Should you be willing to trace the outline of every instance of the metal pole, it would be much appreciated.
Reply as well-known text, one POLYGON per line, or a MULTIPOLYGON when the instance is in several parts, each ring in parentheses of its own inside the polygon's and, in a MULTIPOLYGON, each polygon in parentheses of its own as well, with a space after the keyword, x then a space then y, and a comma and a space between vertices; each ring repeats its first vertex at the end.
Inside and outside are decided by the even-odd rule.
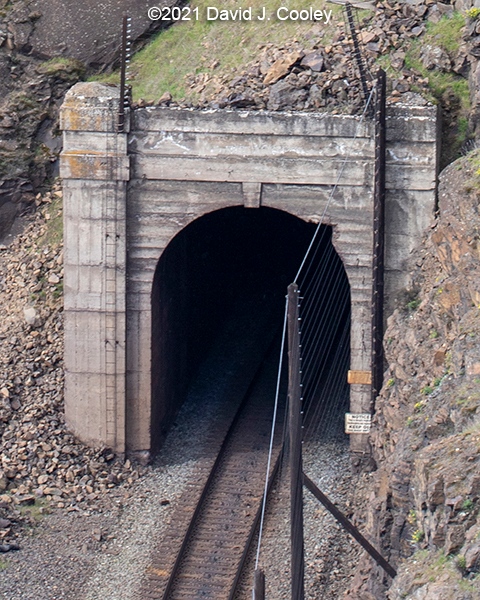
POLYGON ((261 570, 257 569, 254 574, 254 589, 253 600, 265 600, 265 575, 261 570))
POLYGON ((372 359, 371 412, 374 412, 376 398, 380 392, 383 382, 383 315, 384 293, 385 209, 385 182, 386 160, 386 73, 380 69, 377 76, 375 107, 375 163, 373 239, 372 290, 372 359))
MULTIPOLYGON (((351 5, 347 2, 345 5, 345 9, 354 47, 354 54, 357 64, 359 70, 362 89, 364 100, 366 104, 369 96, 369 92, 365 70, 365 69, 357 36, 353 17, 351 5)), ((368 113, 371 115, 370 107, 368 113)))
POLYGON ((291 564, 292 586, 292 600, 304 600, 304 551, 303 528, 303 499, 301 405, 300 358, 299 305, 299 292, 298 285, 294 283, 288 287, 288 324, 289 388, 288 392, 289 402, 290 467, 291 487, 291 564))
POLYGON ((125 105, 126 73, 127 47, 127 26, 128 18, 125 14, 123 18, 122 36, 121 59, 120 101, 118 119, 118 133, 124 133, 125 117, 125 105))

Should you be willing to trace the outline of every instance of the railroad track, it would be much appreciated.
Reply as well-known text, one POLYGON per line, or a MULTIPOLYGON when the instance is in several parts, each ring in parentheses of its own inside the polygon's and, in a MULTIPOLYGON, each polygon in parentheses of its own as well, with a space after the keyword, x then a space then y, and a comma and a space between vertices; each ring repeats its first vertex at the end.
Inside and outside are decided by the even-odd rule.
MULTIPOLYGON (((161 600, 202 599, 233 600, 246 556, 258 522, 263 494, 268 455, 278 363, 278 344, 272 344, 254 377, 232 421, 215 460, 199 466, 199 481, 194 482, 180 500, 166 536, 156 551, 142 588, 142 598, 161 600)), ((282 442, 282 427, 277 427, 272 464, 279 464, 282 442)), ((285 391, 281 396, 279 418, 283 418, 285 391)))

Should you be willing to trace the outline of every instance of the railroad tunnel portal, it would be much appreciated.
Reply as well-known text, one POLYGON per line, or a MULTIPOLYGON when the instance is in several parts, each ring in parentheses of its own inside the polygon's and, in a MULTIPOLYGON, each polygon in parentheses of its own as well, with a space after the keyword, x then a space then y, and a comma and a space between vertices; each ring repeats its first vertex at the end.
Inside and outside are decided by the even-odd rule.
MULTIPOLYGON (((369 371, 371 360, 371 317, 373 221, 373 123, 356 116, 313 113, 271 113, 260 111, 194 110, 150 107, 128 111, 124 133, 117 133, 119 88, 97 83, 79 83, 68 92, 60 113, 64 142, 60 169, 64 184, 65 408, 67 423, 83 441, 111 446, 118 452, 149 453, 162 436, 152 436, 152 414, 155 424, 162 421, 162 410, 171 417, 175 410, 151 398, 172 379, 161 382, 162 343, 153 345, 170 326, 181 330, 182 300, 167 308, 161 297, 177 283, 191 293, 195 280, 186 284, 182 269, 168 268, 168 262, 185 261, 192 231, 230 211, 256 214, 259 223, 270 210, 275 219, 295 219, 309 228, 320 221, 332 228, 332 241, 349 281, 351 299, 350 370, 369 371), (173 283, 164 288, 158 284, 162 268, 173 283)), ((396 293, 409 282, 408 257, 432 222, 435 204, 437 140, 436 109, 423 103, 417 106, 398 104, 387 108, 386 221, 385 293, 387 316, 396 293)), ((370 390, 367 384, 350 385, 350 412, 369 412, 370 390)), ((353 452, 366 452, 366 435, 352 434, 349 443, 353 452)), ((242 243, 251 235, 245 228, 242 243)))
MULTIPOLYGON (((152 401, 151 419, 152 449, 158 449, 170 425, 186 397, 191 382, 208 353, 221 355, 222 361, 227 361, 232 381, 241 369, 243 379, 257 365, 274 337, 278 338, 282 326, 287 286, 293 280, 314 235, 317 227, 285 212, 265 207, 253 210, 242 207, 230 207, 204 215, 187 226, 172 239, 161 256, 154 276, 152 292, 152 401)), ((348 281, 343 266, 331 243, 332 227, 322 225, 320 235, 321 242, 311 272, 324 274, 321 289, 317 291, 317 310, 337 322, 322 330, 322 345, 315 351, 320 355, 325 347, 332 355, 336 353, 339 340, 338 332, 349 327, 350 302, 348 281)), ((336 412, 337 427, 348 407, 348 386, 343 386, 341 401, 336 412)), ((341 367, 336 370, 336 376, 345 382, 349 363, 349 353, 343 353, 341 367)), ((329 381, 328 385, 333 389, 338 382, 329 381)), ((349 347, 349 333, 343 342, 349 347)), ((214 373, 211 386, 216 386, 214 373)), ((215 366, 215 356, 209 358, 215 366)))

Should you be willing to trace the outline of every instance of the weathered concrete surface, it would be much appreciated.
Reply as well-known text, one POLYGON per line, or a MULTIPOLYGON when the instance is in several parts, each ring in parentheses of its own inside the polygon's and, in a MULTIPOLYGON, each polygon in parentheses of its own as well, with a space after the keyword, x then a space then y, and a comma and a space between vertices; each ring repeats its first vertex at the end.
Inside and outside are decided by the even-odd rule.
MULTIPOLYGON (((64 141, 61 170, 65 181, 66 257, 65 262, 67 419, 84 439, 111 441, 121 450, 126 431, 114 430, 127 424, 126 445, 132 451, 150 450, 152 319, 151 295, 154 276, 161 255, 177 233, 200 216, 231 206, 264 206, 284 211, 310 222, 323 222, 333 227, 333 243, 344 265, 350 283, 352 307, 351 370, 370 370, 370 324, 373 200, 373 126, 354 117, 324 114, 198 111, 157 108, 138 109, 132 114, 127 149, 125 135, 114 135, 116 89, 102 84, 79 84, 70 91, 62 110, 64 141), (112 319, 116 351, 109 351, 103 334, 112 319), (115 363, 115 392, 108 392, 105 382, 112 375, 105 366, 115 363), (333 200, 328 201, 344 160, 348 159, 333 200), (117 237, 117 244, 103 243, 112 230, 117 237), (113 268, 116 274, 116 285, 110 283, 113 268), (125 258, 125 231, 129 259, 125 258), (122 183, 129 178, 128 192, 122 183), (126 395, 122 390, 126 372, 126 395), (88 401, 83 391, 88 384, 88 401)), ((406 281, 406 259, 433 218, 436 175, 436 110, 424 107, 394 107, 388 111, 386 304, 406 281)), ((370 386, 351 385, 351 412, 367 412, 370 404, 370 386)), ((352 435, 352 450, 362 452, 365 448, 365 436, 352 435)))
POLYGON ((126 181, 129 177, 126 134, 116 134, 119 91, 117 87, 94 84, 78 84, 66 97, 61 118, 66 144, 61 160, 64 178, 64 228, 65 244, 64 261, 65 311, 65 382, 66 390, 65 410, 68 424, 81 439, 95 444, 102 442, 123 453, 125 446, 125 341, 126 211, 126 181), (85 131, 90 131, 90 144, 85 144, 85 131))

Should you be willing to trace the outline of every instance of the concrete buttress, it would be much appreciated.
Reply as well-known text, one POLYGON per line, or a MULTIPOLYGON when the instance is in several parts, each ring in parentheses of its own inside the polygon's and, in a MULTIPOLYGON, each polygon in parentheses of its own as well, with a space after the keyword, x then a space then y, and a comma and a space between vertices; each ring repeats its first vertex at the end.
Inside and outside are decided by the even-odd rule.
POLYGON ((126 381, 125 356, 126 334, 126 183, 129 178, 129 159, 127 155, 127 133, 117 134, 119 88, 97 84, 78 84, 68 93, 61 110, 61 123, 64 139, 64 150, 61 157, 61 171, 64 181, 64 225, 65 351, 65 410, 67 423, 80 438, 94 445, 104 444, 121 453, 125 452, 125 395, 126 381))

